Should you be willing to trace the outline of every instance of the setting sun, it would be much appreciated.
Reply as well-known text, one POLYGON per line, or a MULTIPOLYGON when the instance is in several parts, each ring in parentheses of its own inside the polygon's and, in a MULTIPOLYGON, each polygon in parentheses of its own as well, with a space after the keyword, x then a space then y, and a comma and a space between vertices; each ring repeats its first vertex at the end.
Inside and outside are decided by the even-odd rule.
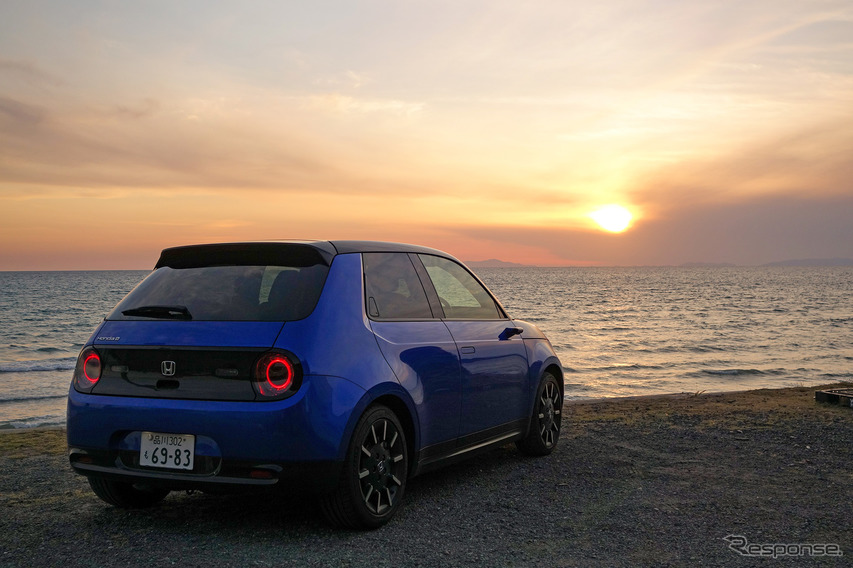
POLYGON ((620 205, 606 205, 589 214, 589 215, 600 227, 609 232, 618 233, 625 231, 629 226, 633 217, 630 211, 620 205))

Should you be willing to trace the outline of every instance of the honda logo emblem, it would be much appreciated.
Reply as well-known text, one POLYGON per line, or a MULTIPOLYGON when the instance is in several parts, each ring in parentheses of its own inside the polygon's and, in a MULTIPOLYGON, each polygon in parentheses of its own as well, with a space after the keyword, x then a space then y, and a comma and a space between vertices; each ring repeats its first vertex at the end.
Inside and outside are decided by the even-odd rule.
POLYGON ((175 375, 176 371, 176 363, 173 361, 161 361, 161 372, 163 376, 171 377, 175 375))

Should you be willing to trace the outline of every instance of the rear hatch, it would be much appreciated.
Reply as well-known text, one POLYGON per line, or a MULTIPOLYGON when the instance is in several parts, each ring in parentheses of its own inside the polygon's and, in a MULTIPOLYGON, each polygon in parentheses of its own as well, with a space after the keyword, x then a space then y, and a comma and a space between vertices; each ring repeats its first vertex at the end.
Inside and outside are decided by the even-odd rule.
POLYGON ((312 245, 288 243, 250 243, 243 244, 184 247, 164 251, 155 270, 116 306, 97 333, 93 343, 102 360, 101 378, 90 393, 103 395, 204 400, 256 400, 252 382, 255 366, 261 355, 271 349, 286 322, 307 318, 316 305, 323 287, 331 257, 330 252, 312 245))

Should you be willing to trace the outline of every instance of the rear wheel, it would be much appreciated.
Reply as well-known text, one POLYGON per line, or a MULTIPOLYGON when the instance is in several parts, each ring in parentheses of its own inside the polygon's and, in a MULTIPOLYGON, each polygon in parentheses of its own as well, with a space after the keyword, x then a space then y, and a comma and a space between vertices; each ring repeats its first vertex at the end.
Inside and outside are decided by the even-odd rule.
POLYGON ((562 410, 562 396, 559 384, 555 376, 549 372, 545 372, 537 390, 537 395, 530 423, 529 431, 526 437, 516 443, 519 450, 528 455, 540 456, 550 454, 558 443, 561 426, 562 410))
POLYGON ((120 482, 99 478, 89 477, 88 480, 91 488, 98 497, 107 503, 116 507, 136 509, 149 507, 161 501, 169 494, 169 490, 165 489, 142 487, 130 483, 120 482))
POLYGON ((395 414, 385 406, 378 405, 368 409, 358 422, 349 446, 341 478, 337 487, 333 492, 321 498, 321 507, 328 520, 335 525, 350 528, 371 529, 381 527, 393 517, 400 505, 406 485, 408 469, 408 452, 404 432, 395 414))

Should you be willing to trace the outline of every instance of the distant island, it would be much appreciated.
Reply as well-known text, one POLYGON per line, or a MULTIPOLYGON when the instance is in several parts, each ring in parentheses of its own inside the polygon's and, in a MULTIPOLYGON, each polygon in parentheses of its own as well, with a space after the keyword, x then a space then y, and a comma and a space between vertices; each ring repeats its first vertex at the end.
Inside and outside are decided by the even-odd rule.
MULTIPOLYGON (((793 259, 762 264, 756 266, 769 267, 834 267, 832 266, 844 267, 853 266, 853 259, 845 258, 814 258, 812 259, 793 259)), ((526 268, 537 267, 537 265, 524 264, 505 261, 493 258, 492 259, 473 261, 465 261, 466 265, 472 268, 526 268)), ((686 262, 676 266, 687 268, 722 268, 744 266, 733 263, 721 262, 686 262)))
POLYGON ((466 265, 473 268, 497 268, 520 267, 529 267, 530 265, 508 262, 496 259, 487 259, 489 260, 477 261, 465 261, 466 265))
POLYGON ((843 258, 831 258, 827 259, 798 259, 781 261, 764 264, 764 266, 853 266, 853 259, 843 258))
MULTIPOLYGON (((843 266, 853 266, 853 259, 843 258, 813 258, 811 259, 792 259, 762 264, 757 266, 768 267, 783 267, 787 266, 794 267, 820 267, 843 266)), ((687 267, 691 268, 702 267, 736 267, 741 265, 730 263, 689 262, 678 265, 681 267, 687 267)))

